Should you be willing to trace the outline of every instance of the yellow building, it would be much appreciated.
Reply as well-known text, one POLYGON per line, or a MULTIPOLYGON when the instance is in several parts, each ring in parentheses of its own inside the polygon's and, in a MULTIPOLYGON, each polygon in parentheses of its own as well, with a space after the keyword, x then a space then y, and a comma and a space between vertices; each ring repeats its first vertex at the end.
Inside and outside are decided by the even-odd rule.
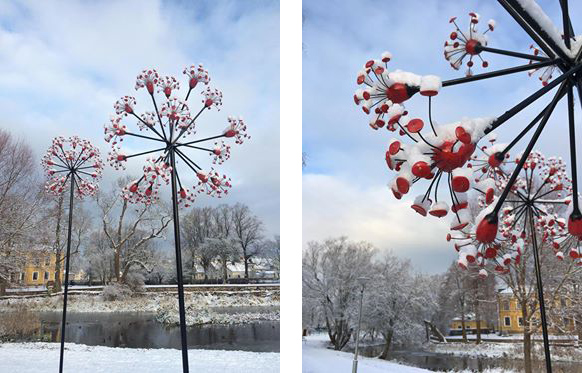
MULTIPOLYGON (((503 334, 521 334, 524 330, 524 321, 522 311, 517 299, 513 294, 512 289, 506 289, 498 292, 498 309, 499 331, 503 334)), ((570 318, 564 318, 563 320, 559 320, 561 329, 571 331, 575 331, 575 321, 570 318)), ((564 299, 558 299, 553 307, 565 307, 568 301, 564 299)), ((551 326, 550 323, 549 332, 553 334, 558 334, 559 332, 557 328, 551 326)), ((532 319, 539 320, 539 311, 536 311, 532 319)))
MULTIPOLYGON (((464 321, 466 334, 477 334, 477 321, 474 314, 467 314, 464 321)), ((462 335, 463 327, 463 322, 461 317, 455 317, 451 322, 450 326, 449 335, 462 335)), ((484 320, 480 320, 479 325, 480 330, 481 328, 481 333, 488 333, 494 331, 494 325, 490 325, 484 320)))
MULTIPOLYGON (((25 263, 22 270, 18 273, 13 273, 11 279, 13 283, 16 283, 22 286, 46 286, 48 282, 54 283, 55 279, 56 269, 56 254, 49 249, 36 249, 26 254, 25 263)), ((64 270, 61 265, 61 282, 64 278, 64 270)))

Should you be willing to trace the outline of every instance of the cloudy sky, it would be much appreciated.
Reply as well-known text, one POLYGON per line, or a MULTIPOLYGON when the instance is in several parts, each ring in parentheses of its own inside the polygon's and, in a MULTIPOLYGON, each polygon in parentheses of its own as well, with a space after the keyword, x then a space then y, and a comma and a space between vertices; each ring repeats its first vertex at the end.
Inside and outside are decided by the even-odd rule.
MULTIPOLYGON (((380 57, 381 53, 387 50, 394 54, 388 68, 407 70, 421 75, 436 74, 444 80, 463 76, 465 72, 452 70, 442 54, 442 45, 452 30, 448 22, 450 16, 458 16, 463 28, 468 24, 468 12, 473 11, 480 13, 483 23, 492 18, 498 22, 495 31, 489 35, 489 47, 527 52, 532 41, 495 1, 415 0, 370 1, 356 1, 314 2, 304 2, 303 17, 303 149, 307 154, 307 166, 303 171, 303 242, 343 235, 359 240, 368 240, 381 249, 391 249, 399 255, 410 259, 421 270, 434 273, 444 271, 457 255, 445 239, 450 218, 423 218, 410 208, 412 198, 426 190, 429 184, 421 182, 400 202, 394 198, 386 185, 395 176, 386 166, 384 159, 385 148, 393 134, 385 130, 375 131, 369 128, 367 116, 354 104, 352 96, 356 87, 356 74, 367 60, 380 57)), ((433 101, 433 113, 438 123, 447 123, 466 117, 498 116, 541 87, 540 81, 523 73, 489 80, 445 88, 433 101)), ((568 144, 565 99, 556 109, 536 148, 549 155, 558 155, 568 159, 568 144)), ((552 98, 545 97, 501 127, 497 132, 500 142, 509 142, 552 98)), ((488 55, 489 68, 480 72, 520 65, 528 61, 509 57, 488 55)), ((427 100, 417 97, 405 103, 412 115, 427 118, 427 100)), ((558 1, 540 1, 540 3, 561 30, 561 15, 558 1)), ((573 15, 582 11, 582 2, 571 2, 570 11, 573 15)), ((530 135, 514 149, 524 150, 530 135)), ((573 23, 575 31, 582 35, 582 24, 573 23)), ((576 113, 580 119, 580 107, 577 99, 576 113)))
MULTIPOLYGON (((234 185, 227 199, 216 200, 205 196, 198 198, 197 205, 244 202, 265 221, 267 235, 278 234, 279 230, 279 6, 277 1, 160 1, 156 0, 114 1, 74 1, 0 1, 0 127, 26 139, 33 147, 39 160, 55 135, 78 135, 94 142, 106 157, 108 147, 103 138, 103 126, 113 113, 113 103, 123 95, 135 95, 138 101, 136 109, 139 113, 151 109, 143 90, 136 92, 134 88, 136 75, 144 68, 157 68, 161 75, 173 75, 187 88, 187 79, 181 72, 185 66, 201 63, 210 71, 211 86, 222 90, 224 95, 222 111, 206 111, 197 122, 198 136, 219 134, 226 127, 228 115, 240 115, 246 120, 252 139, 241 146, 233 145, 231 159, 217 169, 232 178, 234 185)), ((125 173, 107 167, 102 185, 108 188, 114 179, 125 173)), ((211 167, 211 158, 203 152, 191 154, 203 168, 211 167)), ((197 112, 201 105, 200 85, 189 102, 192 110, 197 112)), ((152 145, 128 140, 124 146, 135 151, 145 150, 152 145)), ((128 161, 128 172, 137 175, 143 163, 138 159, 128 161)), ((194 182, 194 175, 186 176, 187 169, 179 166, 182 178, 194 182)))

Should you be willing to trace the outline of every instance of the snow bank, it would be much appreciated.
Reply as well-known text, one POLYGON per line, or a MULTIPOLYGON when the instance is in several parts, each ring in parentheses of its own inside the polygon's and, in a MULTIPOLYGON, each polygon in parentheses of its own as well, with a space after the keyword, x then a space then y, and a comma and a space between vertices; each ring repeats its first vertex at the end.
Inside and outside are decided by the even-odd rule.
MULTIPOLYGON (((353 354, 344 352, 330 350, 326 348, 326 336, 321 334, 306 337, 303 346, 302 353, 303 373, 351 372, 353 354)), ((362 357, 358 357, 358 373, 418 373, 431 372, 427 370, 398 364, 384 360, 362 357)))
MULTIPOLYGON (((178 372, 182 371, 181 352, 175 349, 135 349, 80 345, 67 343, 65 349, 64 372, 121 373, 131 372, 150 373, 178 372)), ((207 350, 188 350, 190 371, 200 373, 225 372, 250 373, 260 372, 264 373, 279 372, 280 358, 278 353, 264 353, 237 351, 207 350)), ((52 371, 58 371, 59 359, 59 343, 7 343, 0 345, 0 358, 2 371, 25 373, 52 371)))
MULTIPOLYGON (((279 290, 246 291, 240 290, 233 292, 202 292, 186 293, 185 298, 187 313, 188 325, 209 323, 222 324, 244 323, 261 320, 267 320, 274 321, 279 320, 279 290), (226 309, 230 312, 221 312, 226 309)), ((158 321, 170 324, 177 323, 178 317, 178 300, 176 294, 162 293, 147 293, 122 300, 106 301, 99 295, 76 294, 69 296, 68 307, 68 312, 76 313, 97 312, 140 312, 157 313, 158 321)), ((62 296, 44 297, 9 299, 0 299, 0 312, 17 311, 23 307, 32 312, 46 312, 62 310, 62 296)))

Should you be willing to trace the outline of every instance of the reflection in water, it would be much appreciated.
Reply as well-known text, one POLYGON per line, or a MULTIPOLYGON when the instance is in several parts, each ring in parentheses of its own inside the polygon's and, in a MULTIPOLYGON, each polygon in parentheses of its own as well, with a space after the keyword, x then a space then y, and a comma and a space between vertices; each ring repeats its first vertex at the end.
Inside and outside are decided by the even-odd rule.
MULTIPOLYGON (((178 326, 166 326, 156 322, 154 314, 134 313, 72 313, 67 315, 66 341, 80 344, 116 347, 143 348, 180 348, 180 330, 178 326)), ((264 321, 247 324, 227 325, 214 325, 194 326, 188 328, 188 347, 194 349, 209 349, 238 350, 262 352, 279 352, 279 322, 264 321)), ((41 334, 48 340, 55 342, 59 341, 61 313, 57 312, 41 313, 41 334)))
MULTIPOLYGON (((485 371, 485 369, 500 368, 517 371, 524 371, 523 360, 519 360, 503 358, 493 358, 479 357, 459 356, 421 351, 396 350, 391 352, 390 356, 390 360, 395 360, 404 364, 435 371, 464 370, 469 370, 477 372, 485 371)), ((582 373, 582 363, 572 362, 560 362, 552 361, 552 371, 555 373, 582 373)), ((363 356, 372 357, 376 357, 380 355, 382 351, 382 346, 366 346, 361 349, 363 356)), ((544 361, 533 361, 533 372, 545 372, 545 365, 544 361)))

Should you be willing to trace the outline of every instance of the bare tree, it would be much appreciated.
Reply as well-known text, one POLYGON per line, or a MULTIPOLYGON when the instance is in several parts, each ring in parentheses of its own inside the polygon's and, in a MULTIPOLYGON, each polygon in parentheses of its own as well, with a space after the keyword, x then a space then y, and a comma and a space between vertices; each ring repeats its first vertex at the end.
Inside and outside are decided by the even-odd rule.
POLYGON ((172 219, 167 209, 160 205, 130 205, 128 201, 123 198, 120 192, 123 185, 127 184, 127 178, 118 179, 117 186, 111 193, 100 193, 96 199, 101 210, 102 229, 108 241, 113 254, 114 266, 114 276, 117 282, 125 282, 127 275, 134 266, 138 266, 147 271, 151 271, 151 249, 148 241, 158 238, 162 238, 165 230, 172 219))
POLYGON ((181 224, 182 245, 188 255, 186 260, 192 280, 194 280, 197 271, 196 268, 198 263, 202 266, 204 273, 204 279, 208 281, 208 276, 212 261, 216 258, 216 254, 211 247, 202 245, 209 238, 214 238, 216 234, 214 211, 211 207, 205 207, 203 208, 194 208, 182 219, 181 224))
POLYGON ((261 220, 251 212, 248 206, 238 203, 232 207, 231 216, 233 227, 233 237, 237 240, 242 252, 245 270, 245 278, 249 279, 248 268, 250 259, 258 253, 260 246, 259 244, 263 237, 263 225, 261 220))
POLYGON ((0 278, 10 282, 10 273, 19 272, 22 266, 23 251, 25 251, 38 242, 46 244, 45 235, 37 235, 36 228, 42 227, 39 212, 45 205, 46 200, 43 191, 42 182, 38 176, 36 165, 31 147, 23 140, 16 140, 8 131, 0 129, 0 278))
POLYGON ((113 266, 113 254, 106 236, 102 230, 98 230, 91 233, 89 243, 83 252, 83 256, 85 264, 85 270, 88 274, 90 283, 96 280, 104 285, 110 282, 114 273, 113 266))

